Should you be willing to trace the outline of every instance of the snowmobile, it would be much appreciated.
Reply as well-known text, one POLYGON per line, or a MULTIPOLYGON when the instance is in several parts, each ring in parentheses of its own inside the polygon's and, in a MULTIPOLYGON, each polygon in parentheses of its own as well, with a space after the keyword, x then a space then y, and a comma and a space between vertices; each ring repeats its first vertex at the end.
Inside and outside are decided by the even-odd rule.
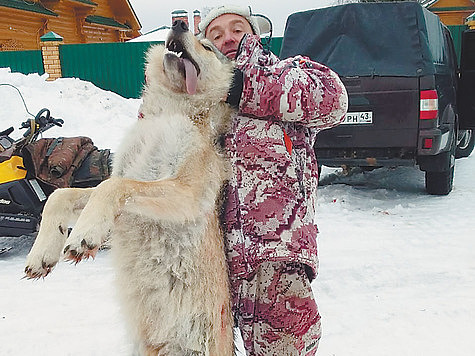
POLYGON ((27 130, 17 141, 10 137, 15 128, 11 127, 0 133, 0 236, 9 236, 13 237, 31 234, 36 232, 47 197, 57 188, 72 187, 93 187, 110 176, 111 159, 109 150, 98 150, 93 144, 90 138, 85 137, 63 138, 38 138, 42 133, 55 126, 62 126, 64 121, 51 116, 50 111, 46 107, 37 113, 35 117, 23 122, 20 128, 27 130))
POLYGON ((21 124, 21 128, 27 130, 19 140, 15 141, 10 137, 15 128, 11 127, 0 133, 0 236, 18 236, 36 231, 40 214, 47 197, 52 191, 41 185, 34 177, 28 176, 28 172, 24 165, 23 158, 21 152, 24 147, 29 144, 36 141, 39 135, 54 126, 62 126, 64 120, 52 118, 48 109, 41 109, 33 119, 29 119, 21 124))

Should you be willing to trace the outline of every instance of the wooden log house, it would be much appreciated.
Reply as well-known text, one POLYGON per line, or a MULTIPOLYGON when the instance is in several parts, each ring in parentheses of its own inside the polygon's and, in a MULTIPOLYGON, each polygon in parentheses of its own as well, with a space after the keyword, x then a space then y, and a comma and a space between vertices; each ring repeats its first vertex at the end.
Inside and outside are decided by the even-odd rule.
POLYGON ((448 26, 457 26, 464 25, 466 18, 472 14, 475 10, 475 0, 422 0, 421 2, 423 6, 427 7, 429 10, 438 15, 443 23, 448 26))
POLYGON ((40 49, 40 37, 52 31, 62 36, 64 44, 111 42, 123 42, 140 35, 141 25, 129 1, 125 0, 0 0, 0 51, 17 50, 35 50, 40 49))

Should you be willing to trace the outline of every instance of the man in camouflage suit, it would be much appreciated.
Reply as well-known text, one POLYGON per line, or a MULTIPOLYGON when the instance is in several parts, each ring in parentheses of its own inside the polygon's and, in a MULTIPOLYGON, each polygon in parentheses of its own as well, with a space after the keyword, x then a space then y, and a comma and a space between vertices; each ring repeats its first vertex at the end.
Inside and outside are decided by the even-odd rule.
POLYGON ((250 8, 228 5, 212 9, 199 25, 200 35, 211 40, 222 53, 236 61, 237 72, 227 101, 237 107, 238 111, 233 119, 231 131, 224 141, 232 166, 232 177, 228 187, 225 211, 225 230, 235 318, 241 331, 248 355, 315 355, 321 334, 320 317, 310 284, 317 272, 318 265, 315 216, 318 169, 313 147, 318 131, 340 124, 347 110, 347 94, 338 76, 327 67, 300 56, 282 60, 262 47, 259 35, 271 30, 268 18, 251 14, 250 8))

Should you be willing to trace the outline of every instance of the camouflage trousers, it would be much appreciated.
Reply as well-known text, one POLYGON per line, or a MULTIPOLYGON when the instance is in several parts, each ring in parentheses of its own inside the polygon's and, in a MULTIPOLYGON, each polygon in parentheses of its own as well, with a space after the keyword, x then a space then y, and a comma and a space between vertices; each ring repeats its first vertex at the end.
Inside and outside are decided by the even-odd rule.
POLYGON ((232 281, 234 315, 241 332, 245 348, 248 356, 274 356, 315 355, 321 335, 320 317, 307 274, 304 265, 298 263, 276 262, 264 262, 250 280, 240 279, 232 281))

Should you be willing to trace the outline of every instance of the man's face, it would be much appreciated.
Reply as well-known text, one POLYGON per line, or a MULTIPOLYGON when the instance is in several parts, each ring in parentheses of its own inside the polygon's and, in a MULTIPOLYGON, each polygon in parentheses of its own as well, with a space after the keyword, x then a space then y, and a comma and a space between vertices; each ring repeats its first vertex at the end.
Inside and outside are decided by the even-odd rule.
POLYGON ((223 54, 229 58, 234 59, 240 42, 242 38, 245 34, 253 34, 252 28, 246 19, 236 14, 224 14, 211 21, 206 30, 205 35, 223 54))

